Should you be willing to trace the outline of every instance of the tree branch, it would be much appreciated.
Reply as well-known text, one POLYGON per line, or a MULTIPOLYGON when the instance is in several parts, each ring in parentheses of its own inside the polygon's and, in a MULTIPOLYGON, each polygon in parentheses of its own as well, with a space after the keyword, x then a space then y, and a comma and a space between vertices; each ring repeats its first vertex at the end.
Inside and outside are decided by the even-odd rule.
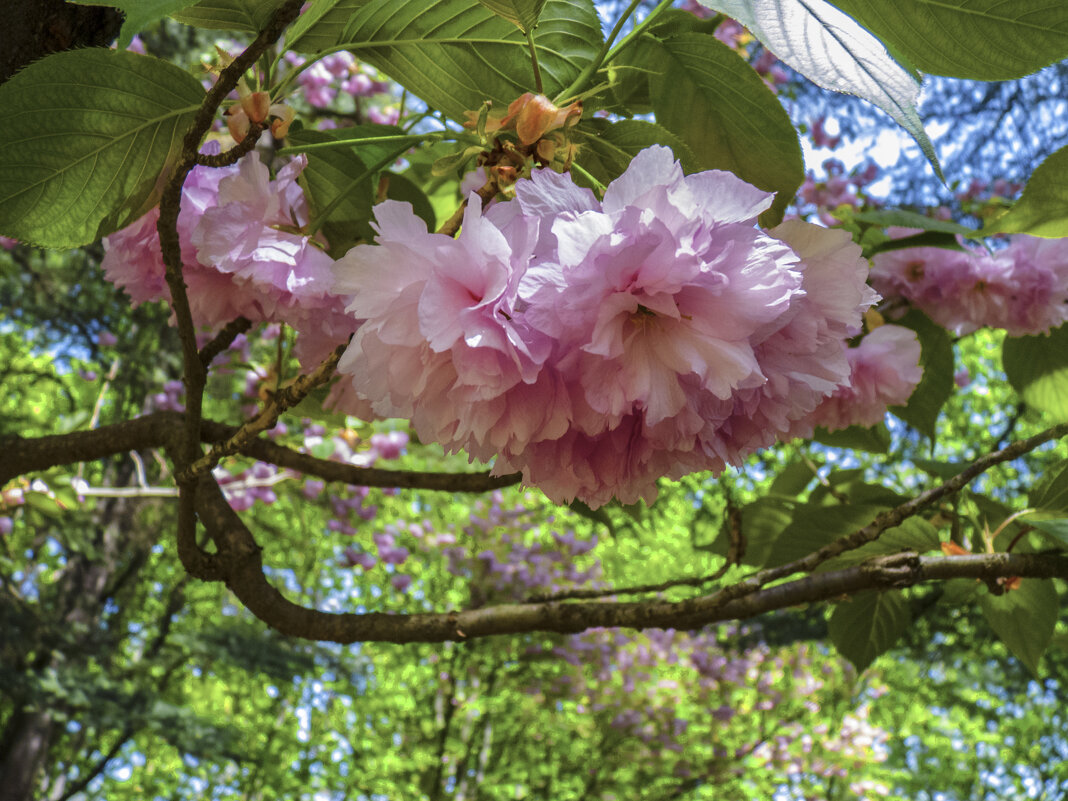
MULTIPOLYGON (((96 429, 35 438, 16 437, 4 440, 0 449, 0 487, 17 476, 62 465, 99 459, 132 451, 173 446, 175 434, 182 422, 181 412, 159 411, 123 422, 102 426, 96 429)), ((314 457, 266 440, 256 438, 243 444, 239 452, 243 455, 329 481, 360 486, 458 492, 484 492, 518 483, 522 479, 519 474, 493 476, 486 472, 468 473, 418 472, 361 467, 314 457)), ((204 442, 213 443, 225 442, 237 434, 239 428, 205 419, 201 425, 201 437, 204 442)))

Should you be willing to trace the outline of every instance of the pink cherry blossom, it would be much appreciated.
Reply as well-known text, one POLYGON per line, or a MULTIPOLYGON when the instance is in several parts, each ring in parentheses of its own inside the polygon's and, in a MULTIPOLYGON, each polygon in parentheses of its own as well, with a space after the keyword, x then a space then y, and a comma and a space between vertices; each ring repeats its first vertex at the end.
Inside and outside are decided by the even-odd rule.
POLYGON ((885 296, 903 298, 922 310, 936 322, 957 334, 968 334, 982 327, 1004 328, 1012 337, 1045 333, 1068 320, 1068 239, 1048 239, 1019 235, 1011 237, 1008 246, 992 254, 976 249, 953 250, 931 247, 905 248, 879 254, 873 259, 872 284, 885 296))
POLYGON ((905 405, 921 379, 923 371, 919 365, 921 347, 914 331, 900 326, 887 324, 880 326, 865 336, 857 347, 849 349, 846 354, 850 365, 850 380, 848 385, 839 389, 822 403, 805 422, 811 427, 805 435, 810 435, 812 427, 821 426, 831 431, 855 425, 870 426, 883 422, 888 406, 905 405))
POLYGON ((389 201, 376 207, 378 244, 355 247, 336 266, 340 291, 354 293, 348 312, 364 322, 338 367, 378 415, 410 417, 420 438, 486 461, 496 454, 495 473, 518 471, 556 502, 580 498, 594 508, 615 497, 624 502, 655 498, 657 479, 698 470, 720 470, 780 438, 789 438, 825 398, 847 384, 850 374, 844 342, 860 330, 861 313, 877 298, 865 284, 866 264, 847 234, 793 221, 767 234, 755 227, 756 217, 771 205, 772 196, 718 170, 685 176, 666 147, 644 150, 606 190, 603 201, 549 169, 516 184, 516 201, 494 204, 484 212, 473 195, 457 239, 427 233, 408 205, 389 201))
MULTIPOLYGON (((215 328, 241 315, 253 321, 285 322, 298 331, 297 354, 307 366, 313 366, 354 331, 357 323, 342 311, 347 299, 335 294, 331 258, 297 230, 307 222, 307 204, 295 179, 305 165, 303 158, 292 161, 273 179, 254 151, 230 168, 194 167, 186 181, 178 223, 184 277, 195 324, 215 328)), ((105 240, 103 267, 108 278, 125 289, 136 303, 169 298, 156 228, 158 208, 105 240)), ((218 152, 215 143, 204 150, 218 152)))

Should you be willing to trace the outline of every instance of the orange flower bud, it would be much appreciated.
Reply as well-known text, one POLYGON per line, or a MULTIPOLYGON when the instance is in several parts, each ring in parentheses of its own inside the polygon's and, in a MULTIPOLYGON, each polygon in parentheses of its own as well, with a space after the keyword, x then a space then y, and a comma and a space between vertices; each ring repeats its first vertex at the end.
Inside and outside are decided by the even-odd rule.
POLYGON ((270 106, 270 98, 268 93, 260 91, 242 95, 240 101, 242 107, 250 121, 260 123, 265 121, 269 112, 270 106))

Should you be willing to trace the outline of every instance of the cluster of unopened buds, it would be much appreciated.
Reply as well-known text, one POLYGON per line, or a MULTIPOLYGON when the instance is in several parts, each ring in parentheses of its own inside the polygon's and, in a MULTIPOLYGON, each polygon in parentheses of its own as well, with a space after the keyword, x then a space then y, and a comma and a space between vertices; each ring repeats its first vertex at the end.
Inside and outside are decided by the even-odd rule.
POLYGON ((232 138, 239 143, 247 136, 252 124, 262 125, 270 120, 270 133, 277 139, 285 138, 295 115, 294 110, 284 103, 271 103, 269 93, 262 91, 250 91, 243 78, 238 85, 239 102, 229 107, 226 112, 227 128, 232 138))

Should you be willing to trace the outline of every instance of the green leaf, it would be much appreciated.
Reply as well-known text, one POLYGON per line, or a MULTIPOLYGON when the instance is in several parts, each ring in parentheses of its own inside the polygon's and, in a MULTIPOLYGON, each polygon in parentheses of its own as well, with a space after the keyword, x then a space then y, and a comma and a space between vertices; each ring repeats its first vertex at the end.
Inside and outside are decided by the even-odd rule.
POLYGON ((159 59, 123 51, 89 48, 51 55, 29 66, 0 86, 0 145, 6 160, 0 175, 0 233, 43 247, 68 248, 90 243, 130 223, 157 203, 168 172, 180 152, 182 139, 203 99, 205 90, 193 76, 159 59))
POLYGON ((780 469, 768 490, 769 494, 775 494, 795 498, 809 486, 817 476, 815 470, 820 465, 812 460, 808 462, 799 459, 780 469))
POLYGON ((901 636, 911 624, 911 614, 907 600, 899 589, 881 592, 873 591, 860 593, 852 598, 837 605, 829 620, 828 629, 831 638, 837 648, 860 672, 867 668, 879 655, 887 651, 901 636))
POLYGON ((883 531, 878 539, 852 551, 848 551, 822 565, 820 569, 833 570, 863 562, 873 557, 911 551, 922 553, 940 550, 941 546, 937 529, 930 522, 918 517, 906 519, 901 525, 883 531))
POLYGON ((878 253, 917 247, 940 247, 944 249, 962 251, 964 249, 957 239, 956 235, 945 232, 935 231, 926 231, 920 234, 894 239, 888 238, 868 248, 865 254, 870 257, 878 253))
POLYGON ((1068 548, 1068 518, 1060 518, 1046 519, 1032 515, 1021 518, 1058 547, 1062 549, 1068 548))
MULTIPOLYGON (((463 120, 465 111, 478 109, 486 99, 502 109, 535 85, 525 35, 513 25, 472 0, 366 0, 356 3, 326 3, 313 6, 305 16, 313 15, 305 25, 295 25, 286 46, 304 52, 344 45, 364 60, 381 70, 428 104, 456 120, 463 120)), ((598 51, 602 40, 600 25, 592 0, 546 0, 539 22, 535 44, 546 95, 553 96, 568 86, 598 51)))
POLYGON ((946 330, 930 321, 921 311, 911 309, 905 316, 894 322, 916 332, 922 348, 920 363, 924 370, 922 379, 905 406, 891 407, 890 412, 922 433, 933 441, 936 434, 936 422, 942 408, 953 392, 954 354, 951 340, 946 330))
POLYGON ((1062 512, 1068 512, 1068 463, 1055 470, 1044 475, 1033 487, 1030 493, 1027 506, 1041 512, 1053 513, 1062 512))
POLYGON ((1010 210, 984 227, 979 235, 986 236, 995 233, 1026 233, 1036 236, 1055 238, 1068 237, 1068 145, 1047 157, 1034 171, 1019 198, 1010 210))
MULTIPOLYGON (((764 565, 775 543, 791 522, 796 504, 792 500, 775 497, 763 497, 741 508, 741 531, 745 541, 745 551, 742 563, 759 568, 764 565)), ((719 535, 713 544, 712 550, 721 555, 726 555, 729 544, 729 536, 726 527, 721 527, 719 535)))
POLYGON ((133 36, 158 20, 188 5, 188 0, 109 0, 105 2, 90 2, 86 0, 68 0, 80 5, 109 6, 123 11, 124 19, 117 43, 118 49, 125 50, 131 43, 133 36))
POLYGON ((868 525, 886 506, 864 505, 820 506, 808 504, 796 507, 792 521, 776 540, 766 562, 767 567, 778 566, 804 557, 840 537, 868 525))
POLYGON ((1068 56, 1068 4, 1037 0, 898 0, 876 4, 868 0, 831 0, 834 4, 849 14, 923 71, 952 77, 988 81, 1010 80, 1032 73, 1068 56))
POLYGON ((537 24, 546 0, 479 0, 479 2, 499 16, 511 22, 517 26, 525 33, 532 30, 537 24))
POLYGON ((763 190, 776 193, 775 205, 761 216, 762 225, 772 226, 778 223, 804 178, 804 165, 796 130, 776 96, 742 58, 712 35, 688 32, 662 41, 666 68, 663 75, 653 81, 652 96, 657 122, 675 134, 690 147, 700 168, 727 170, 763 190))
MULTIPOLYGON (((256 34, 263 28, 285 0, 202 0, 194 5, 186 7, 181 12, 171 14, 172 18, 180 22, 202 28, 211 29, 242 31, 256 34)), ((129 0, 135 3, 139 0, 129 0)))
MULTIPOLYGON (((370 226, 375 176, 355 147, 312 150, 307 154, 308 164, 302 175, 313 221, 326 216, 321 228, 329 243, 329 252, 332 257, 339 258, 360 239, 370 240, 372 235, 370 226)), ((288 139, 295 147, 337 140, 331 133, 310 130, 290 131, 288 139)))
POLYGON ((1002 365, 1009 382, 1027 404, 1046 413, 1055 421, 1068 421, 1068 326, 1063 325, 1046 336, 1006 337, 1002 347, 1002 365))
POLYGON ((824 0, 701 0, 702 4, 727 14, 749 29, 778 58, 823 88, 855 95, 871 102, 886 112, 913 136, 932 165, 939 178, 944 180, 932 145, 924 130, 916 109, 920 86, 918 76, 891 57, 882 43, 850 17, 824 0))
POLYGON ((950 221, 939 220, 919 213, 905 210, 887 209, 881 210, 859 212, 851 214, 851 219, 884 227, 896 226, 921 229, 925 231, 933 231, 974 238, 979 235, 976 230, 950 221))
POLYGON ((831 432, 819 427, 813 437, 814 441, 833 447, 860 450, 880 454, 886 454, 889 450, 891 439, 889 432, 885 425, 881 423, 872 427, 853 426, 831 432))
POLYGON ((437 227, 436 214, 432 204, 420 186, 405 175, 388 173, 387 198, 410 203, 416 216, 425 222, 429 231, 434 231, 437 227))
POLYGON ((1058 616, 1059 602, 1057 593, 1051 580, 1026 578, 1021 580, 1019 588, 1000 595, 985 593, 981 599, 981 607, 990 626, 1009 649, 1036 677, 1040 678, 1038 671, 1039 660, 1051 641, 1058 616))
POLYGON ((589 119, 582 122, 576 129, 576 142, 579 146, 578 163, 603 184, 608 184, 623 172, 637 153, 647 147, 658 144, 668 146, 680 162, 685 173, 697 171, 696 160, 689 147, 671 132, 657 124, 640 120, 625 120, 613 123, 600 119, 589 119))

